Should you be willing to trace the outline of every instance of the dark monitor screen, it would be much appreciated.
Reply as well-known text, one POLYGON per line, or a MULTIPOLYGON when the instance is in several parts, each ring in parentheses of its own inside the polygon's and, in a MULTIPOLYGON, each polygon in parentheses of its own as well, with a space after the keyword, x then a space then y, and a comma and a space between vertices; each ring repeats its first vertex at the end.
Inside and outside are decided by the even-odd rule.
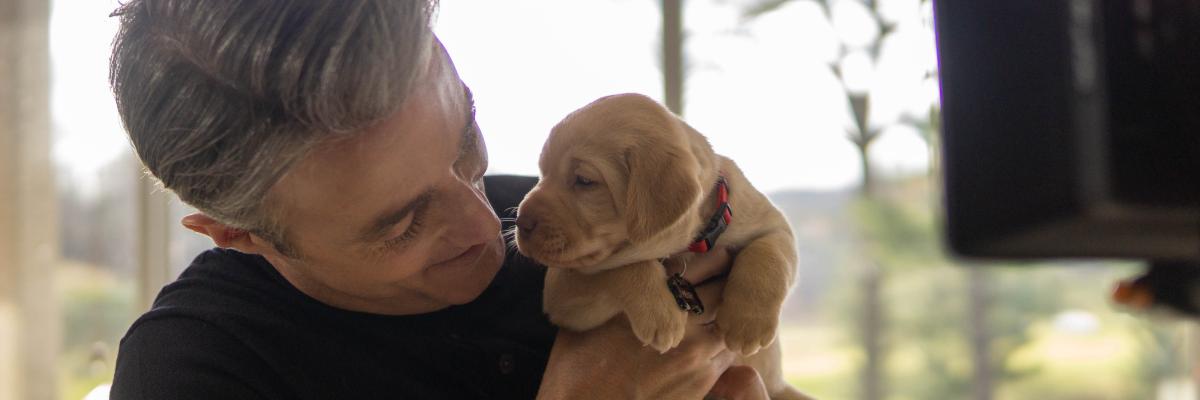
POLYGON ((1004 1, 936 0, 934 4, 942 100, 944 185, 948 242, 952 251, 967 257, 1018 259, 1025 258, 1129 258, 1163 260, 1200 260, 1200 1, 1166 0, 1064 0, 1008 0, 1004 1))

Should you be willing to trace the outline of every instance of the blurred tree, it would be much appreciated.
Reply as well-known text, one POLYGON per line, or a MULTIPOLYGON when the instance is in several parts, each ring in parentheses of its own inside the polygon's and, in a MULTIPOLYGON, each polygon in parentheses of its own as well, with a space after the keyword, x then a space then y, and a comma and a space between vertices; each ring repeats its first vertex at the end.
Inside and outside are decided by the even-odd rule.
POLYGON ((1078 279, 1059 270, 1040 268, 1015 268, 995 265, 984 268, 964 268, 946 257, 941 249, 939 229, 931 204, 937 196, 936 186, 923 175, 881 182, 874 198, 857 202, 854 212, 859 228, 870 244, 863 252, 886 261, 891 278, 884 299, 900 299, 904 301, 889 301, 889 335, 897 339, 892 347, 900 360, 891 360, 890 366, 904 365, 891 371, 896 383, 888 392, 908 398, 947 398, 964 399, 979 396, 994 397, 994 383, 1016 381, 1039 371, 1037 363, 1016 364, 1011 361, 1016 352, 1035 340, 1028 328, 1033 321, 1051 319, 1062 307, 1068 291, 1095 292, 1093 287, 1083 287, 1072 281, 1078 279), (1002 308, 992 308, 995 303, 1005 304, 1002 308), (979 386, 982 378, 987 386, 979 386))
MULTIPOLYGON (((876 66, 885 40, 895 29, 895 23, 881 15, 878 0, 847 0, 857 2, 866 8, 877 32, 870 41, 864 44, 839 43, 839 60, 829 65, 842 84, 852 113, 853 126, 847 130, 847 137, 856 148, 862 172, 859 188, 863 202, 871 203, 877 187, 869 151, 871 146, 883 131, 884 126, 872 126, 870 119, 871 91, 859 82, 862 78, 854 76, 844 68, 845 62, 855 56, 866 53, 871 70, 876 66)), ((858 284, 862 295, 858 325, 858 334, 865 357, 861 372, 861 399, 874 400, 883 398, 886 392, 884 380, 886 319, 886 312, 882 294, 887 276, 886 269, 881 263, 886 259, 875 257, 862 257, 857 264, 858 284)), ((771 12, 791 0, 764 0, 753 4, 746 9, 746 16, 751 18, 771 12)), ((832 21, 831 0, 812 0, 820 6, 826 18, 832 21)), ((861 244, 872 243, 870 238, 860 237, 861 244)))
MULTIPOLYGON (((881 15, 880 0, 803 0, 817 4, 831 22, 833 4, 854 3, 867 10, 875 24, 873 40, 865 44, 840 44, 840 59, 829 67, 842 83, 853 120, 846 136, 855 147, 863 170, 853 216, 858 233, 854 247, 862 249, 855 272, 857 285, 853 336, 865 355, 859 377, 860 398, 873 400, 898 395, 907 398, 963 398, 990 400, 998 395, 997 387, 1029 378, 1043 371, 1038 361, 1013 362, 1018 352, 1039 338, 1028 328, 1034 321, 1051 321, 1066 304, 1104 309, 1103 286, 1112 280, 1088 271, 1080 275, 1078 266, 1067 269, 965 265, 957 267, 941 253, 937 217, 930 211, 938 207, 940 108, 935 102, 924 115, 906 115, 890 123, 910 125, 918 131, 930 150, 929 176, 912 180, 926 184, 919 199, 903 193, 906 183, 878 180, 868 150, 887 126, 871 120, 871 92, 854 83, 845 63, 847 56, 866 54, 872 68, 878 65, 881 48, 897 27, 881 15), (895 374, 896 388, 886 386, 887 367, 902 363, 912 375, 895 374), (888 347, 887 337, 901 339, 888 347), (889 350, 899 353, 892 359, 889 350)), ((1179 351, 1178 331, 1156 325, 1140 325, 1121 332, 1139 337, 1135 370, 1139 376, 1137 392, 1107 392, 1104 398, 1152 398, 1161 395, 1159 385, 1186 376, 1185 353, 1179 351)), ((794 0, 756 0, 743 9, 747 20, 769 13, 794 0)), ((928 83, 936 84, 939 72, 933 67, 925 76, 928 83)))
MULTIPOLYGON (((903 390, 918 398, 972 398, 978 400, 992 400, 995 381, 1019 378, 1026 372, 1008 369, 1003 361, 1030 339, 1023 330, 1028 320, 995 317, 990 311, 995 298, 1009 294, 1009 287, 995 287, 990 270, 979 268, 953 269, 942 254, 934 214, 927 212, 938 205, 937 188, 940 110, 935 101, 924 115, 905 115, 893 123, 908 125, 916 129, 929 148, 930 160, 929 176, 936 183, 923 189, 921 198, 896 198, 880 192, 884 186, 877 179, 868 150, 887 126, 871 123, 871 90, 862 86, 846 67, 848 58, 866 53, 870 68, 877 67, 884 44, 897 27, 895 22, 884 16, 878 0, 843 0, 861 5, 875 25, 867 28, 876 32, 867 43, 840 43, 839 60, 831 65, 832 72, 841 80, 854 120, 847 137, 858 151, 862 174, 856 220, 859 227, 859 246, 868 250, 859 267, 857 279, 860 290, 856 336, 865 354, 861 375, 862 398, 871 400, 886 397, 885 375, 888 348, 885 344, 890 330, 909 341, 921 343, 924 380, 903 390), (938 275, 920 286, 917 312, 889 318, 886 284, 894 273, 908 274, 915 268, 934 268, 921 273, 938 275), (913 215, 904 208, 915 204, 924 208, 925 215, 913 215), (965 296, 965 309, 945 300, 965 296), (956 365, 965 351, 970 362, 966 365, 956 365), (887 324, 890 318, 903 323, 896 328, 887 324)), ((766 0, 752 4, 745 12, 751 18, 776 10, 790 0, 766 0)), ((833 0, 810 0, 820 6, 827 19, 833 21, 833 0)), ((934 65, 925 74, 926 83, 936 84, 938 73, 934 65)), ((1028 309, 1017 306, 1018 310, 1050 312, 1045 308, 1028 309)), ((932 25, 931 16, 924 16, 923 23, 932 25)))

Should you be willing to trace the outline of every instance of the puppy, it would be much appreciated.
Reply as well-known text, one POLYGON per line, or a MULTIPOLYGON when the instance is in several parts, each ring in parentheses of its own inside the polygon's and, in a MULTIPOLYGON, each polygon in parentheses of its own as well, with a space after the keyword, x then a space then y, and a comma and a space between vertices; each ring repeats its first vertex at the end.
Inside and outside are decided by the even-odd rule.
POLYGON ((723 300, 716 315, 716 325, 728 348, 743 355, 743 363, 757 368, 773 398, 807 398, 784 383, 780 369, 780 349, 775 340, 782 304, 795 279, 797 258, 793 235, 782 213, 749 183, 731 159, 715 154, 705 137, 650 98, 633 93, 604 97, 568 115, 552 129, 539 157, 540 180, 518 207, 516 243, 520 252, 549 267, 544 291, 544 309, 552 322, 561 327, 580 331, 597 327, 620 313, 625 315, 638 339, 662 353, 681 343, 688 315, 669 287, 668 266, 678 272, 698 252, 715 245, 728 246, 736 256, 721 296, 723 300))

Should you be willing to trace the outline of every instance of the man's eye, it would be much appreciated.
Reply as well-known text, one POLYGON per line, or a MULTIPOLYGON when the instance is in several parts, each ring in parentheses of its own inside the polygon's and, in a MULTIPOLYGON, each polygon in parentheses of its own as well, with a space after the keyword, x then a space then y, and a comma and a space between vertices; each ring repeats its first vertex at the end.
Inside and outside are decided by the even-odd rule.
POLYGON ((409 242, 417 236, 423 226, 423 213, 413 213, 412 220, 406 230, 400 235, 384 241, 384 247, 389 250, 395 250, 400 248, 409 242))
POLYGON ((595 182, 582 176, 577 175, 574 184, 579 187, 587 187, 592 186, 595 182))

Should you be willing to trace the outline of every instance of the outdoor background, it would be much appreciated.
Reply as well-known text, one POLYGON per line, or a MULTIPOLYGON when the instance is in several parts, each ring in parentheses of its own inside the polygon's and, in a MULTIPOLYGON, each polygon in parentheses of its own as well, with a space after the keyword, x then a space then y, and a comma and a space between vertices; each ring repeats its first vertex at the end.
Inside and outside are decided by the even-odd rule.
MULTIPOLYGON (((738 161, 752 182, 784 211, 795 229, 800 251, 800 279, 785 308, 782 340, 788 381, 822 399, 1196 399, 1196 330, 1192 324, 1122 312, 1107 301, 1113 282, 1139 272, 1140 265, 1105 261, 1008 265, 966 265, 947 256, 940 241, 937 141, 938 92, 931 5, 922 0, 690 0, 682 2, 682 70, 664 71, 663 3, 646 0, 445 0, 435 27, 477 100, 478 118, 490 150, 492 173, 537 174, 536 159, 547 132, 562 116, 598 97, 619 92, 640 92, 664 101, 664 75, 681 77, 680 114, 710 139, 717 151, 738 161)), ((47 288, 37 312, 45 328, 0 327, 0 385, 40 374, 14 362, 13 332, 40 332, 51 341, 53 387, 29 391, 49 398, 80 399, 111 381, 119 339, 157 287, 176 276, 210 242, 182 228, 176 221, 190 209, 154 190, 140 170, 122 130, 106 81, 111 38, 116 30, 113 0, 54 0, 48 25, 51 196, 41 199, 55 210, 52 263, 39 266, 47 288), (164 196, 160 217, 146 217, 152 196, 164 196), (159 273, 147 272, 147 253, 166 264, 159 273), (170 223, 162 229, 142 226, 145 221, 170 223), (161 243, 160 250, 146 250, 147 242, 161 243)), ((0 324, 23 321, 28 310, 0 292, 0 324)))

